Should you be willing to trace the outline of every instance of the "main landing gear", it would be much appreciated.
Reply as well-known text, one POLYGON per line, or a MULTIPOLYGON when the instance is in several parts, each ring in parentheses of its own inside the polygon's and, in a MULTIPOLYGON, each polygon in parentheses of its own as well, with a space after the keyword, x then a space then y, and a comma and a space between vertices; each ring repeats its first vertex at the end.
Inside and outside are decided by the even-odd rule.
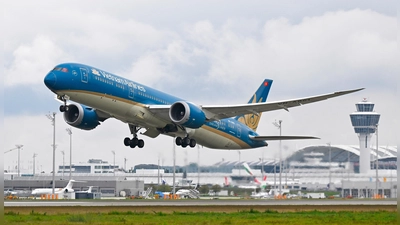
POLYGON ((178 136, 175 140, 176 145, 181 146, 184 148, 187 148, 185 147, 190 146, 192 148, 196 146, 196 141, 195 139, 191 139, 188 137, 183 138, 179 137, 178 136))
POLYGON ((137 147, 142 148, 144 147, 144 141, 142 139, 138 139, 137 136, 137 132, 142 128, 131 125, 129 123, 129 128, 130 128, 132 135, 133 133, 133 138, 131 139, 128 137, 127 136, 124 140, 124 145, 133 148, 137 147))

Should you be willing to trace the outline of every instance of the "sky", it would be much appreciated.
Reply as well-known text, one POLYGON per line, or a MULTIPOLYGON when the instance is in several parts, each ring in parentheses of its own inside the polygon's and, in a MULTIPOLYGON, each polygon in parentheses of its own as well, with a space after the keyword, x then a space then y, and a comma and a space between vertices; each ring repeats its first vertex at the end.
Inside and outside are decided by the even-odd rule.
MULTIPOLYGON (((227 1, 47 1, 1 1, 3 11, 2 38, 4 42, 1 97, 4 128, 4 151, 14 148, 16 144, 24 145, 20 157, 22 171, 32 171, 33 156, 36 152, 36 171, 50 172, 52 168, 52 149, 53 127, 46 115, 56 111, 56 165, 63 165, 63 156, 61 151, 65 151, 65 164, 69 164, 70 137, 66 131, 68 127, 58 109, 59 104, 43 82, 43 78, 55 65, 66 62, 77 62, 90 65, 199 104, 238 104, 247 102, 265 78, 275 80, 267 101, 274 101, 310 96, 363 87, 363 91, 329 100, 291 109, 287 112, 283 110, 263 113, 257 132, 261 135, 279 135, 279 130, 273 125, 274 121, 282 120, 282 135, 306 135, 319 136, 320 140, 282 142, 283 155, 287 156, 297 150, 310 145, 358 145, 358 139, 351 125, 349 114, 355 111, 355 104, 365 98, 375 103, 375 109, 381 116, 379 127, 379 145, 396 145, 397 123, 395 105, 399 81, 398 70, 397 20, 396 1, 335 1, 227 1)), ((127 125, 111 118, 90 132, 72 128, 72 163, 85 162, 89 159, 102 159, 112 163, 114 150, 116 164, 123 166, 125 157, 127 168, 144 163, 171 165, 173 161, 173 141, 171 137, 160 136, 155 139, 142 136, 146 143, 143 149, 131 149, 123 146, 123 139, 131 134, 127 125)), ((211 165, 222 160, 257 161, 261 158, 276 159, 279 154, 279 142, 271 142, 268 147, 252 150, 232 151, 201 148, 176 148, 176 164, 182 165, 200 160, 200 165, 211 165)), ((18 151, 14 150, 4 154, 4 169, 12 170, 17 165, 18 151)))

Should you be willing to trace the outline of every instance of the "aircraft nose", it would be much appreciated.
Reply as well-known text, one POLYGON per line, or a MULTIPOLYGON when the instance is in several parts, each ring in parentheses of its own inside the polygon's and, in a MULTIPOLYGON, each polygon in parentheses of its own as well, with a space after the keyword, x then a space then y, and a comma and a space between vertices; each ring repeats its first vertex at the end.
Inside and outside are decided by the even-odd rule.
POLYGON ((56 75, 52 72, 49 73, 45 76, 44 81, 45 85, 49 88, 53 88, 55 86, 56 82, 56 75))

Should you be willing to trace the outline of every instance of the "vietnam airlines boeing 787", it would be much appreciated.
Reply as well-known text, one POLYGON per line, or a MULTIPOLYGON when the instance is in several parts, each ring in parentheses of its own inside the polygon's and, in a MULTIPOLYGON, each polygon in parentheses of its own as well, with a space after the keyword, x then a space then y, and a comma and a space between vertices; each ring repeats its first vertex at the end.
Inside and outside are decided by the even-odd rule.
POLYGON ((64 119, 69 125, 86 130, 92 130, 109 118, 115 118, 127 124, 133 137, 126 137, 123 142, 126 146, 143 148, 144 140, 138 138, 139 129, 144 131, 139 133, 154 138, 161 134, 175 137, 176 144, 183 147, 194 147, 197 143, 209 148, 222 149, 247 149, 260 147, 268 145, 267 141, 274 140, 306 139, 315 138, 307 136, 260 136, 256 131, 262 112, 284 109, 303 105, 355 92, 363 89, 356 89, 309 97, 267 103, 266 100, 273 81, 265 79, 247 104, 225 105, 199 105, 154 89, 94 67, 75 63, 67 63, 58 65, 47 74, 44 80, 45 85, 64 103, 60 106, 60 110, 64 115, 64 119))

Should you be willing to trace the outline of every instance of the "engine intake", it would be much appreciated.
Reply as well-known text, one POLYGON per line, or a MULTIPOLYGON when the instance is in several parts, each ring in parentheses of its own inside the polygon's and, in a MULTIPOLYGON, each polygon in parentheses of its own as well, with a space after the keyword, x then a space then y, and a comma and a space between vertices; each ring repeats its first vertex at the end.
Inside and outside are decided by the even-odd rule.
POLYGON ((190 128, 199 128, 203 125, 204 125, 206 121, 206 117, 204 112, 203 112, 201 108, 189 102, 182 101, 178 101, 173 104, 170 109, 169 114, 171 120, 175 123, 190 128))
POLYGON ((100 124, 98 116, 95 110, 92 108, 79 104, 72 104, 68 105, 68 109, 69 110, 64 112, 64 120, 70 125, 80 129, 87 130, 91 130, 98 126, 100 124))

